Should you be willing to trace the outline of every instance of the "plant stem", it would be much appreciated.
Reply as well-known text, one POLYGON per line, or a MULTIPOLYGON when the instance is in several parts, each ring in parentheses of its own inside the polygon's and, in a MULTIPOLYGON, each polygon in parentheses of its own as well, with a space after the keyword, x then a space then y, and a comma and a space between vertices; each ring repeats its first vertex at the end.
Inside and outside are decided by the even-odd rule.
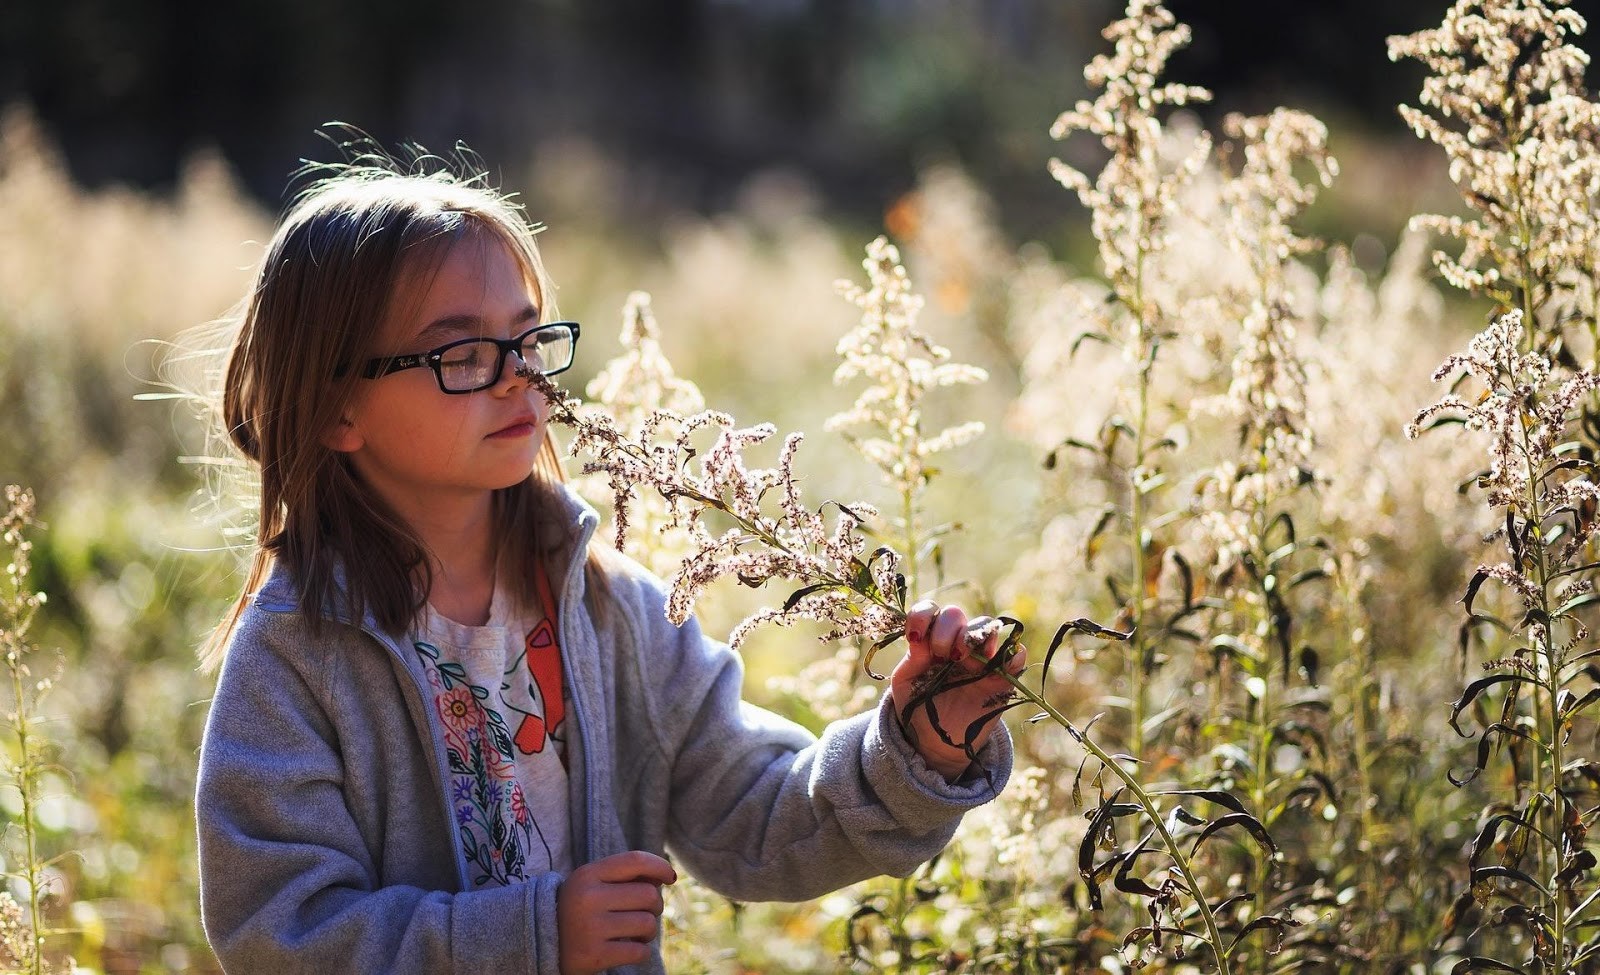
MULTIPOLYGON (((1348 851, 1358 865, 1358 889, 1364 897, 1375 897, 1382 879, 1370 850, 1370 839, 1374 831, 1372 819, 1372 801, 1375 796, 1372 780, 1367 710, 1369 699, 1369 675, 1374 671, 1369 639, 1364 632, 1362 638, 1354 641, 1354 663, 1352 687, 1348 696, 1352 703, 1354 767, 1358 782, 1358 802, 1357 835, 1352 849, 1348 851)), ((1349 620, 1360 620, 1359 605, 1359 592, 1351 588, 1355 584, 1341 570, 1340 581, 1349 620)), ((1362 947, 1372 948, 1376 939, 1370 937, 1362 947)), ((1348 624, 1339 629, 1348 634, 1353 627, 1348 624)))
MULTIPOLYGON (((1535 678, 1536 698, 1532 706, 1541 738, 1545 735, 1545 723, 1548 718, 1548 735, 1541 748, 1535 747, 1533 757, 1536 796, 1544 794, 1546 782, 1550 785, 1550 814, 1553 826, 1548 839, 1537 846, 1540 875, 1549 885, 1547 913, 1551 920, 1554 963, 1547 971, 1554 975, 1567 973, 1565 943, 1566 920, 1563 915, 1558 878, 1565 869, 1562 841, 1564 830, 1561 790, 1562 751, 1560 737, 1559 694, 1562 666, 1553 631, 1555 622, 1550 615, 1550 568, 1547 556, 1540 499, 1541 473, 1535 469, 1526 423, 1520 429, 1524 459, 1527 469, 1529 527, 1532 532, 1536 579, 1539 587, 1537 606, 1543 620, 1539 652, 1544 657, 1546 673, 1542 679, 1535 678), (1540 752, 1548 756, 1551 764, 1548 780, 1540 752)), ((1531 300, 1525 282, 1523 293, 1526 317, 1531 300)))
POLYGON ((36 799, 34 786, 37 772, 32 759, 32 744, 23 677, 24 667, 19 658, 18 648, 12 648, 7 654, 16 711, 12 719, 19 750, 18 763, 13 773, 21 797, 22 809, 21 823, 25 845, 25 877, 28 889, 31 938, 26 962, 32 975, 41 975, 43 968, 43 930, 41 869, 37 854, 36 799))
POLYGON ((918 553, 920 542, 916 527, 916 490, 907 486, 902 492, 902 510, 904 531, 905 575, 908 592, 912 594, 912 598, 920 598, 918 553))
POLYGON ((1133 665, 1130 676, 1130 725, 1128 741, 1130 754, 1142 759, 1145 751, 1144 726, 1146 718, 1148 689, 1147 654, 1144 620, 1147 569, 1144 533, 1144 489, 1150 387, 1159 341, 1147 325, 1143 289, 1146 254, 1141 245, 1136 262, 1132 296, 1128 304, 1136 318, 1140 351, 1139 396, 1135 427, 1134 465, 1132 469, 1130 511, 1133 564, 1131 619, 1133 665))
POLYGON ((1076 728, 1068 718, 1017 677, 1002 669, 998 671, 1029 703, 1039 708, 1061 726, 1125 784, 1134 795, 1181 875, 1201 916, 1218 968, 1219 975, 1232 975, 1220 929, 1195 875, 1191 863, 1168 829, 1155 802, 1143 788, 1138 779, 1085 733, 1076 728))
MULTIPOLYGON (((1270 832, 1270 779, 1273 761, 1272 750, 1272 688, 1274 645, 1277 641, 1277 624, 1270 604, 1275 584, 1266 544, 1268 498, 1258 494, 1252 511, 1253 536, 1260 576, 1262 621, 1265 625, 1258 668, 1260 695, 1256 703, 1256 746, 1253 797, 1260 821, 1270 832)), ((1267 913, 1272 864, 1259 856, 1256 860, 1256 912, 1259 917, 1267 913)), ((1257 454, 1257 471, 1265 485, 1269 464, 1264 437, 1257 454)), ((1260 970, 1265 975, 1270 964, 1265 945, 1258 945, 1256 953, 1260 970)))

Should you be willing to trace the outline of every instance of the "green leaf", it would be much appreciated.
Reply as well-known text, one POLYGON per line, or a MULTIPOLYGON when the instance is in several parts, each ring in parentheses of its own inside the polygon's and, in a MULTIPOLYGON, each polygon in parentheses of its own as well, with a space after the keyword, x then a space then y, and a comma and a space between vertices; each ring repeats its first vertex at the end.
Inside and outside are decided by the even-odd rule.
POLYGON ((1486 768, 1491 751, 1497 737, 1517 737, 1538 744, 1528 732, 1513 725, 1498 722, 1485 729, 1483 736, 1478 743, 1476 765, 1464 775, 1459 778, 1453 770, 1447 770, 1447 779, 1458 787, 1463 786, 1472 780, 1486 768))
POLYGON ((1089 896, 1091 909, 1098 911, 1104 907, 1100 889, 1100 881, 1094 863, 1095 850, 1103 835, 1114 836, 1113 817, 1111 811, 1124 790, 1120 788, 1095 809, 1079 846, 1078 857, 1078 872, 1085 882, 1089 896))
POLYGON ((1081 333, 1075 337, 1070 347, 1069 359, 1075 357, 1081 345, 1087 341, 1100 343, 1115 347, 1113 340, 1104 333, 1090 330, 1081 333))
POLYGON ((829 583, 819 583, 801 587, 793 592, 786 600, 781 610, 786 613, 791 611, 807 596, 815 592, 829 588, 833 585, 829 583))
POLYGON ((1509 823, 1512 827, 1532 831, 1542 836, 1543 834, 1521 817, 1513 813, 1499 813, 1487 820, 1471 844, 1468 863, 1469 871, 1478 868, 1480 858, 1487 853, 1492 853, 1499 838, 1499 828, 1502 823, 1509 823))
POLYGON ((1524 872, 1511 867, 1500 865, 1483 866, 1469 872, 1472 884, 1494 879, 1502 879, 1531 887, 1546 898, 1550 896, 1548 889, 1531 876, 1524 872))
POLYGON ((1102 452, 1100 447, 1075 438, 1068 438, 1047 453, 1042 463, 1043 467, 1047 470, 1054 470, 1059 462, 1059 457, 1065 448, 1074 448, 1098 455, 1102 452))
POLYGON ((1600 687, 1592 688, 1580 698, 1563 689, 1563 694, 1568 696, 1563 707, 1562 702, 1558 701, 1558 712, 1563 721, 1575 716, 1600 699, 1600 687))
POLYGON ((1253 919, 1243 927, 1230 944, 1228 949, 1229 953, 1233 952, 1246 937, 1255 931, 1259 930, 1272 929, 1281 939, 1283 930, 1287 927, 1298 926, 1302 923, 1290 917, 1278 915, 1264 915, 1253 919))
POLYGON ((1461 737, 1473 737, 1470 733, 1463 731, 1457 722, 1460 713, 1467 707, 1484 691, 1496 685, 1504 683, 1537 685, 1533 679, 1525 675, 1510 673, 1501 673, 1478 679, 1469 684, 1463 693, 1462 697, 1453 704, 1449 723, 1461 737))
POLYGON ((1561 888, 1567 888, 1582 880, 1584 874, 1596 866, 1597 860, 1594 854, 1586 849, 1579 849, 1572 854, 1566 867, 1559 872, 1554 879, 1557 886, 1561 888))
POLYGON ((1226 808, 1236 813, 1246 813, 1246 808, 1241 801, 1226 791, 1218 790, 1192 789, 1190 790, 1153 790, 1148 793, 1152 796, 1177 796, 1197 798, 1226 808))
POLYGON ((887 634, 871 645, 863 661, 863 669, 873 680, 882 681, 886 676, 874 672, 871 667, 872 661, 878 652, 904 636, 904 630, 900 629, 887 634))
POLYGON ((1483 568, 1474 573, 1469 582, 1464 599, 1465 609, 1468 614, 1472 614, 1472 603, 1477 593, 1485 581, 1489 580, 1489 573, 1483 568))
POLYGON ((1553 582, 1568 575, 1579 573, 1595 569, 1600 569, 1600 561, 1595 561, 1563 569, 1554 573, 1549 578, 1553 582))
POLYGON ((1270 538, 1274 529, 1282 526, 1286 539, 1285 546, 1292 546, 1296 540, 1296 531, 1292 516, 1286 511, 1280 511, 1268 524, 1262 533, 1261 538, 1263 545, 1270 538))
POLYGON ((1318 567, 1303 571, 1293 577, 1288 584, 1287 588, 1291 590, 1312 581, 1329 578, 1329 574, 1324 568, 1318 567))
POLYGON ((1156 897, 1161 892, 1139 877, 1134 876, 1131 872, 1139 857, 1148 852, 1147 845, 1154 832, 1143 838, 1137 847, 1123 856, 1113 879, 1114 886, 1120 891, 1137 896, 1156 897))
POLYGON ((1126 641, 1132 637, 1133 631, 1119 631, 1104 626, 1086 618, 1079 618, 1064 624, 1073 631, 1109 640, 1120 641, 1126 641))
POLYGON ((1117 514, 1117 508, 1112 505, 1105 506, 1087 538, 1084 545, 1086 567, 1092 568, 1094 560, 1099 551, 1102 544, 1101 539, 1103 533, 1117 514))
POLYGON ((1058 629, 1047 650, 1043 661, 1042 676, 1048 678, 1054 656, 1062 644, 1066 636, 1071 630, 1070 624, 1063 623, 1058 629))
POLYGON ((1183 608, 1186 612, 1193 607, 1193 573, 1189 564, 1182 554, 1173 549, 1170 553, 1174 562, 1178 569, 1181 577, 1183 608))
POLYGON ((1231 656, 1240 661, 1251 663, 1259 663, 1260 659, 1256 653, 1244 645, 1237 637, 1230 634, 1222 634, 1213 638, 1208 645, 1214 657, 1231 656))
POLYGON ((1242 827, 1270 854, 1275 853, 1277 849, 1264 825, 1255 817, 1247 813, 1239 812, 1226 815, 1210 823, 1198 836, 1190 852, 1191 858, 1195 855, 1204 841, 1219 832, 1232 827, 1242 827))

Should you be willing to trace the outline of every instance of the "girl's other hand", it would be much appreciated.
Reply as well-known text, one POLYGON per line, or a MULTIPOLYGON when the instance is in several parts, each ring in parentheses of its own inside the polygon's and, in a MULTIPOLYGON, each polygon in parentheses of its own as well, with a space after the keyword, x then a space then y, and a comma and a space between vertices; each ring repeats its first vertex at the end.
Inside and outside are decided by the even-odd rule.
POLYGON ((559 887, 557 898, 560 971, 565 975, 589 975, 619 966, 643 964, 651 955, 650 943, 659 935, 660 917, 665 905, 660 887, 674 883, 678 876, 668 860, 644 851, 632 851, 611 856, 577 868, 559 887))
MULTIPOLYGON (((907 653, 891 674, 891 698, 898 717, 917 696, 921 682, 952 660, 956 665, 950 676, 959 678, 980 672, 999 647, 1000 629, 990 616, 969 620, 961 608, 953 605, 941 607, 930 600, 914 604, 906 618, 907 653), (976 649, 969 642, 969 635, 986 632, 988 638, 976 649)), ((997 672, 977 681, 942 691, 933 700, 943 732, 959 746, 967 735, 968 726, 1014 691, 1004 675, 997 672)), ((930 766, 953 782, 966 772, 971 762, 963 749, 946 744, 931 723, 927 709, 919 706, 902 726, 911 744, 930 766)), ((972 740, 973 752, 982 748, 993 731, 999 716, 984 723, 972 740)), ((1026 654, 1020 647, 1005 667, 1014 676, 1022 672, 1026 654)))

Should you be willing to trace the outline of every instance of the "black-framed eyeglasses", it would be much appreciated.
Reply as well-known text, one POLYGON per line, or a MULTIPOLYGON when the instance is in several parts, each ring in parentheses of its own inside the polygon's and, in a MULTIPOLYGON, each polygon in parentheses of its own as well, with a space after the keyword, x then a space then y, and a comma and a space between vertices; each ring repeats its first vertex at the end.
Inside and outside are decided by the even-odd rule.
POLYGON ((499 382, 507 355, 514 353, 529 367, 546 376, 558 374, 572 365, 581 326, 576 322, 557 322, 537 326, 511 339, 470 338, 453 341, 428 352, 371 359, 361 367, 361 375, 372 380, 400 370, 423 367, 432 368, 443 393, 464 394, 490 388, 499 382))

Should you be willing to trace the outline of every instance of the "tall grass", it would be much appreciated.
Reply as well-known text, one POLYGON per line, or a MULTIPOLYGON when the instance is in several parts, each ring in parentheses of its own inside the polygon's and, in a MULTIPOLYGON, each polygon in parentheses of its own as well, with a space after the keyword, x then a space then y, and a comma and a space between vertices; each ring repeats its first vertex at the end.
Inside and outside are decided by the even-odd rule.
POLYGON ((35 673, 42 655, 30 642, 30 630, 46 596, 32 589, 31 531, 35 528, 35 503, 32 494, 15 485, 6 488, 4 512, 0 512, 0 538, 7 555, 4 580, 0 582, 0 652, 4 659, 10 694, 6 718, 12 740, 5 751, 10 788, 14 790, 21 810, 6 832, 7 878, 19 885, 23 894, 20 905, 9 892, 0 892, 0 950, 15 970, 38 975, 59 967, 47 959, 47 946, 53 932, 47 921, 47 909, 55 907, 57 918, 63 905, 47 903, 56 892, 49 873, 56 858, 44 853, 39 807, 45 799, 46 774, 54 769, 52 744, 44 729, 40 706, 54 682, 52 677, 35 673))
MULTIPOLYGON (((699 475, 700 516, 640 489, 622 534, 629 552, 681 586, 676 606, 742 642, 752 698, 813 727, 870 706, 882 690, 863 667, 917 594, 1004 616, 1007 649, 1027 643, 1033 665, 1009 702, 1019 769, 1001 800, 972 814, 948 850, 906 881, 871 881, 807 906, 734 905, 691 885, 674 891, 666 938, 673 971, 1266 972, 1590 971, 1600 969, 1592 827, 1596 803, 1594 591, 1600 402, 1595 304, 1600 120, 1572 37, 1584 26, 1568 5, 1537 0, 1457 2, 1439 27, 1391 46, 1429 69, 1419 108, 1404 113, 1460 189, 1460 211, 1421 219, 1402 240, 1310 240, 1333 212, 1400 207, 1355 138, 1332 165, 1322 124, 1288 108, 1206 130, 1184 107, 1206 93, 1163 76, 1186 31, 1160 4, 1135 0, 1086 72, 1090 93, 1057 121, 1063 217, 1089 223, 1067 252, 1006 240, 984 191, 949 166, 932 167, 884 219, 895 239, 862 252, 776 183, 752 184, 742 211, 674 222, 653 245, 556 224, 545 243, 569 315, 624 324, 615 345, 598 328, 589 417, 610 416, 619 437, 663 448, 620 481, 641 489, 670 471, 699 475), (1448 389, 1419 425, 1452 427, 1403 443, 1438 362, 1448 389), (733 416, 821 434, 779 449, 733 416), (686 423, 710 401, 730 422, 686 423), (774 562, 748 544, 789 545, 774 562), (751 616, 795 626, 739 628, 751 616)), ((26 737, 12 752, 73 765, 73 795, 37 777, 9 805, 13 899, 0 914, 16 966, 73 955, 94 971, 212 970, 196 918, 189 794, 206 689, 188 654, 228 598, 226 539, 195 516, 194 434, 186 419, 131 400, 145 374, 136 344, 218 315, 236 298, 267 222, 213 161, 197 163, 172 198, 76 189, 22 114, 0 126, 0 231, 31 242, 0 275, 0 475, 34 484, 45 523, 31 567, 50 603, 7 610, 5 638, 64 647, 51 754, 26 737), (39 954, 38 933, 64 931, 39 954)))
POLYGON ((1414 223, 1461 242, 1460 254, 1436 253, 1435 262, 1447 282, 1492 303, 1492 320, 1462 354, 1448 358, 1433 378, 1452 381, 1451 392, 1419 413, 1408 434, 1454 421, 1490 440, 1476 480, 1495 524, 1487 539, 1504 546, 1503 559, 1480 564, 1465 588, 1461 651, 1482 653, 1482 672, 1468 681, 1450 710, 1453 727, 1467 713, 1478 724, 1476 759, 1452 782, 1472 782, 1499 757, 1506 769, 1468 847, 1468 882, 1446 923, 1469 944, 1468 970, 1587 972, 1600 960, 1600 889, 1586 837, 1600 787, 1600 766, 1590 748, 1595 725, 1588 711, 1600 695, 1600 672, 1589 663, 1594 578, 1593 513, 1600 498, 1594 463, 1596 400, 1596 263, 1600 232, 1593 213, 1600 191, 1600 107, 1582 87, 1587 58, 1571 40, 1586 24, 1563 3, 1455 3, 1438 29, 1390 39, 1391 57, 1416 57, 1429 68, 1419 108, 1401 107, 1416 133, 1443 148, 1473 219, 1421 216, 1414 223), (1512 598, 1479 596, 1486 585, 1512 598))

